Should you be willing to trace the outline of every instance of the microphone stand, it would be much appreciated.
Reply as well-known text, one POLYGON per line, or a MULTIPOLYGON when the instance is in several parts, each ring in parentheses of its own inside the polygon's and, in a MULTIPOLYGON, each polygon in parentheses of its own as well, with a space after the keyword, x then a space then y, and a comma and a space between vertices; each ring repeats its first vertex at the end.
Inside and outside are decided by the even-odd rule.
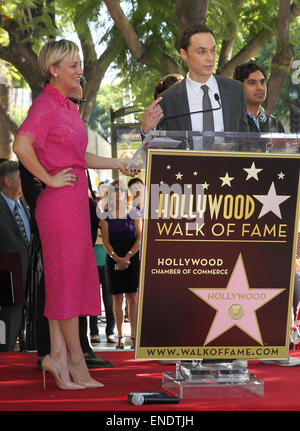
MULTIPOLYGON (((200 113, 210 112, 218 110, 222 108, 219 95, 216 93, 215 92, 214 97, 215 99, 219 105, 217 108, 208 109, 204 110, 200 110, 186 113, 169 116, 163 118, 160 124, 160 128, 161 127, 164 121, 167 120, 182 117, 195 114, 200 113)), ((190 150, 190 146, 188 140, 188 136, 186 136, 185 144, 187 150, 190 150)))
POLYGON ((203 113, 215 111, 221 109, 222 107, 219 96, 216 92, 214 95, 215 100, 218 102, 219 106, 216 108, 209 109, 205 110, 200 110, 186 113, 182 114, 178 114, 170 116, 164 117, 161 122, 160 125, 161 126, 165 120, 167 120, 182 117, 199 113, 203 113))

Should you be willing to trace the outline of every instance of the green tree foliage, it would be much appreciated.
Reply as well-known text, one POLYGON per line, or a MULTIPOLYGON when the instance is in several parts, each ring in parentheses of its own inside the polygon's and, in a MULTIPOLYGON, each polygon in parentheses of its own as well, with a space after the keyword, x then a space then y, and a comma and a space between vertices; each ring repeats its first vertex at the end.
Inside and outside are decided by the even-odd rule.
POLYGON ((123 106, 123 90, 117 85, 112 83, 110 84, 103 84, 100 88, 95 102, 93 106, 88 125, 93 130, 97 132, 107 139, 109 135, 110 129, 110 107, 117 108, 123 106))

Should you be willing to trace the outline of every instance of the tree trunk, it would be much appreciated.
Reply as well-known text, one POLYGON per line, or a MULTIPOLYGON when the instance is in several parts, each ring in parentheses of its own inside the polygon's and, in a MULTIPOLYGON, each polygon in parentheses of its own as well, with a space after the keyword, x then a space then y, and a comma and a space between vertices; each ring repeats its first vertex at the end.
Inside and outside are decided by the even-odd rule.
POLYGON ((100 63, 94 62, 96 63, 90 63, 85 66, 84 75, 86 79, 87 83, 85 87, 83 92, 84 96, 87 100, 87 101, 80 109, 81 116, 84 124, 87 128, 89 118, 92 110, 93 105, 95 101, 103 78, 106 70, 107 70, 108 66, 104 67, 100 63))
POLYGON ((248 62, 265 44, 269 41, 273 34, 269 29, 263 29, 241 50, 220 70, 219 74, 223 76, 231 78, 233 76, 235 68, 239 65, 248 62))
POLYGON ((290 0, 280 0, 280 5, 277 28, 278 32, 277 47, 276 52, 272 60, 271 74, 268 83, 268 93, 264 105, 267 115, 270 115, 273 111, 276 105, 282 88, 286 79, 290 72, 291 65, 295 54, 294 49, 294 45, 289 42, 289 26, 291 10, 290 0))
POLYGON ((134 59, 150 67, 153 67, 160 71, 164 74, 171 73, 180 73, 180 69, 177 63, 172 58, 167 55, 164 56, 162 60, 158 63, 153 62, 149 56, 147 47, 141 43, 133 27, 130 22, 125 15, 122 9, 118 0, 104 0, 107 8, 114 22, 126 44, 126 45, 134 59))
POLYGON ((11 111, 11 85, 7 80, 3 78, 0 83, 0 157, 11 159, 13 158, 12 146, 13 140, 13 136, 10 131, 9 124, 9 118, 10 120, 9 114, 11 111))
POLYGON ((122 9, 118 0, 104 0, 107 8, 114 22, 126 44, 132 55, 135 59, 142 62, 146 62, 146 47, 140 42, 136 33, 134 29, 129 21, 125 15, 122 9))
POLYGON ((15 66, 28 83, 32 92, 32 99, 34 99, 42 90, 44 82, 38 63, 38 58, 32 48, 32 44, 27 40, 26 42, 26 34, 22 33, 17 22, 7 16, 1 15, 1 25, 7 32, 9 36, 9 44, 6 46, 0 46, 0 58, 15 66))
POLYGON ((116 53, 111 44, 109 44, 98 60, 90 30, 87 24, 83 26, 82 23, 78 26, 78 16, 76 16, 73 22, 80 41, 84 59, 84 75, 86 82, 83 92, 84 97, 88 101, 80 107, 80 111, 83 122, 87 128, 89 118, 104 75, 109 66, 115 58, 116 53))
POLYGON ((216 73, 219 74, 219 71, 223 69, 223 68, 231 59, 234 46, 234 42, 236 35, 237 30, 239 21, 238 20, 240 9, 243 0, 235 0, 233 4, 233 9, 234 9, 233 13, 232 20, 228 25, 228 34, 230 34, 230 39, 223 39, 222 45, 219 57, 218 68, 216 73))
POLYGON ((232 40, 223 40, 221 48, 219 57, 218 68, 216 73, 219 74, 225 66, 230 60, 232 58, 232 54, 234 45, 234 39, 230 39, 232 40))
POLYGON ((175 8, 180 30, 183 31, 187 25, 191 26, 190 25, 202 23, 204 24, 206 21, 208 10, 208 0, 174 0, 175 8))
MULTIPOLYGON (((268 29, 262 29, 253 37, 251 41, 228 62, 218 73, 223 76, 231 78, 237 65, 250 61, 255 55, 274 35, 272 31, 268 29)), ((289 26, 289 21, 286 20, 286 15, 289 15, 290 19, 294 19, 300 15, 300 7, 296 7, 293 3, 291 6, 289 0, 284 1, 285 6, 280 6, 281 12, 278 19, 278 27, 289 26), (290 10, 290 13, 287 11, 290 10)), ((276 82, 276 78, 272 79, 269 85, 269 93, 273 92, 273 85, 275 85, 275 89, 277 96, 276 103, 280 92, 281 88, 278 84, 282 85, 283 76, 281 76, 277 84, 276 82)), ((280 56, 285 57, 284 61, 288 61, 291 56, 291 51, 292 47, 290 44, 287 48, 284 43, 279 50, 280 53, 283 48, 285 53, 286 54, 281 53, 280 56)), ((269 102, 267 96, 267 111, 269 114, 274 107, 274 100, 269 102)), ((268 97, 271 97, 270 93, 268 97)))

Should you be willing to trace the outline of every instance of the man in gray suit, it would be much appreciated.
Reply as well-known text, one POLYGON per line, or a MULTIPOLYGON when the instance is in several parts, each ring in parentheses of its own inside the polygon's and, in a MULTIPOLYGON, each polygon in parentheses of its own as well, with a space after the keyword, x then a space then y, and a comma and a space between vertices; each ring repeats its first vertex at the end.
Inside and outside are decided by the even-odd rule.
POLYGON ((164 92, 146 110, 142 124, 142 133, 145 134, 155 127, 164 130, 175 130, 229 132, 248 132, 248 127, 246 103, 243 85, 237 81, 213 74, 216 60, 216 44, 212 30, 205 25, 200 24, 188 28, 183 34, 181 41, 180 55, 187 64, 188 72, 185 79, 169 88, 164 92), (212 112, 189 114, 193 112, 204 110, 209 111, 211 108, 212 112))
MULTIPOLYGON (((26 205, 24 201, 21 197, 22 196, 19 166, 18 162, 12 161, 7 161, 0 164, 0 253, 18 253, 21 258, 22 269, 23 287, 25 289, 29 257, 30 230, 29 219, 29 213, 26 205)), ((19 304, 9 305, 2 306, 0 301, 0 321, 4 322, 6 331, 6 344, 0 344, 0 351, 15 351, 16 340, 21 330, 23 306, 19 304)))

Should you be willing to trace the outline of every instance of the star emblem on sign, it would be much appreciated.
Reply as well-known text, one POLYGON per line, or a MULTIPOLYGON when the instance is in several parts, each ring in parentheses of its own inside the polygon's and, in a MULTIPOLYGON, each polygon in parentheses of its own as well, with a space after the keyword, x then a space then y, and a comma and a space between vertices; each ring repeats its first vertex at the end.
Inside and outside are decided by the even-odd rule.
POLYGON ((263 204, 261 211, 258 217, 258 219, 260 218, 269 212, 273 212, 276 216, 282 219, 281 213, 279 205, 291 197, 288 195, 277 195, 275 187, 274 182, 272 182, 267 195, 252 195, 263 204))
POLYGON ((276 288, 250 288, 241 253, 237 260, 229 281, 227 287, 218 289, 190 288, 190 290, 202 300, 216 310, 215 316, 205 341, 204 345, 209 343, 230 329, 234 326, 238 327, 249 336, 262 345, 263 343, 256 314, 256 310, 260 308, 286 289, 276 288))
POLYGON ((258 182, 258 178, 257 174, 263 169, 257 168, 256 167, 254 162, 253 162, 250 168, 243 168, 243 170, 247 172, 248 175, 247 176, 246 181, 252 178, 256 179, 258 182))
POLYGON ((227 171, 224 177, 219 177, 222 181, 221 187, 225 186, 223 185, 229 185, 227 186, 231 187, 231 181, 235 178, 233 177, 229 177, 229 175, 227 171))

